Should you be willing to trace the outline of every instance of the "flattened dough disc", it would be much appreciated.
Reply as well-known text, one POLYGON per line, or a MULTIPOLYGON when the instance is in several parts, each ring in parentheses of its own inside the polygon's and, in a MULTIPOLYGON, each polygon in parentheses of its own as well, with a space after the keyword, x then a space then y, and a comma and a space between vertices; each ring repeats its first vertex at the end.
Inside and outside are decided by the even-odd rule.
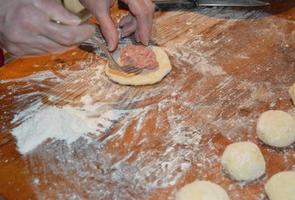
MULTIPOLYGON (((135 86, 144 85, 149 85, 154 84, 161 81, 171 70, 171 64, 167 54, 165 52, 162 48, 153 46, 154 47, 151 47, 154 52, 156 56, 156 58, 159 64, 159 66, 156 71, 152 71, 144 72, 138 75, 132 76, 128 74, 121 72, 116 71, 109 68, 107 64, 105 67, 105 74, 113 81, 122 85, 131 85, 135 86)), ((120 65, 120 60, 119 63, 120 65)))

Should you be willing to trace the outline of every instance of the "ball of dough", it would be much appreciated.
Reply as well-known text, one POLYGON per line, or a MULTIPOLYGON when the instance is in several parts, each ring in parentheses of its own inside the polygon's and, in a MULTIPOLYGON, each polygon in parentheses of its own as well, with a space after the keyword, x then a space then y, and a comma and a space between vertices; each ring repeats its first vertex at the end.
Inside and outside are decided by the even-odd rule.
MULTIPOLYGON (((142 73, 137 75, 131 76, 128 74, 114 70, 113 70, 106 65, 105 70, 106 75, 113 81, 122 85, 131 85, 135 86, 142 85, 147 85, 154 84, 161 81, 167 74, 171 71, 172 67, 168 56, 162 48, 153 46, 154 47, 151 47, 154 52, 156 56, 156 58, 159 64, 159 66, 156 70, 152 70, 145 73, 142 73)), ((117 62, 120 63, 120 60, 117 62)))
POLYGON ((285 147, 295 142, 295 120, 292 116, 287 113, 283 111, 275 110, 271 110, 265 112, 259 117, 257 125, 257 130, 256 130, 258 138, 268 145, 276 147, 285 147))
POLYGON ((291 98, 292 98, 293 104, 295 104, 295 82, 289 89, 288 91, 291 98))
POLYGON ((230 200, 225 190, 220 186, 216 184, 209 181, 195 181, 191 183, 186 185, 179 190, 176 194, 176 200, 230 200))
POLYGON ((295 171, 286 171, 284 172, 280 172, 272 176, 268 181, 265 186, 265 190, 270 200, 295 200, 295 171))
POLYGON ((234 143, 227 146, 222 156, 221 161, 223 167, 228 174, 234 179, 240 181, 250 181, 258 178, 265 173, 265 161, 263 156, 260 150, 255 143, 247 142, 237 142, 239 143, 234 143))

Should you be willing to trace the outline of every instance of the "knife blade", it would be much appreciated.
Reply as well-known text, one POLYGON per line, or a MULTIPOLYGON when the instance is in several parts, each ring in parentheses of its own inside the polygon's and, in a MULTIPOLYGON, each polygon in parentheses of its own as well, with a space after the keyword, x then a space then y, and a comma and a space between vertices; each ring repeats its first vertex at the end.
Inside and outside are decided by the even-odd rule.
POLYGON ((198 6, 221 6, 238 7, 255 7, 266 6, 270 4, 267 2, 262 1, 258 0, 200 0, 196 1, 198 6))
POLYGON ((270 3, 258 0, 153 0, 153 2, 156 6, 156 8, 160 9, 173 8, 177 7, 182 8, 206 7, 257 7, 268 6, 269 4, 270 3))

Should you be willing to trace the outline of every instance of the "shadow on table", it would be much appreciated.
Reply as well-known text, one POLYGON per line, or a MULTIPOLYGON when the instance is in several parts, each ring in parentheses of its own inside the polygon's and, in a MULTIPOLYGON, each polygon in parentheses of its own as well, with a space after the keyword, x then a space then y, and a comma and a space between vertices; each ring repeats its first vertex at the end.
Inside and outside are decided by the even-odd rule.
POLYGON ((293 0, 268 0, 267 3, 268 1, 271 5, 269 7, 265 8, 265 11, 271 14, 279 14, 283 12, 287 11, 295 7, 295 1, 293 0))

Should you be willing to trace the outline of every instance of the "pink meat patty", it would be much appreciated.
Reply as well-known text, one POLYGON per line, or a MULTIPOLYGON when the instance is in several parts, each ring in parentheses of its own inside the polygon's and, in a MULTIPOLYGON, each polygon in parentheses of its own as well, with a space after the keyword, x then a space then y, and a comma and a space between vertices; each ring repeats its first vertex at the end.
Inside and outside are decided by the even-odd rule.
POLYGON ((148 48, 144 46, 140 45, 128 45, 120 50, 120 60, 125 64, 131 65, 140 68, 146 68, 152 70, 158 67, 158 62, 157 62, 155 53, 153 52, 151 48, 148 48))

